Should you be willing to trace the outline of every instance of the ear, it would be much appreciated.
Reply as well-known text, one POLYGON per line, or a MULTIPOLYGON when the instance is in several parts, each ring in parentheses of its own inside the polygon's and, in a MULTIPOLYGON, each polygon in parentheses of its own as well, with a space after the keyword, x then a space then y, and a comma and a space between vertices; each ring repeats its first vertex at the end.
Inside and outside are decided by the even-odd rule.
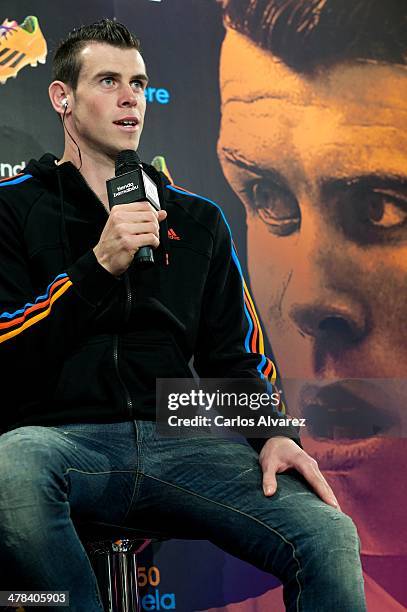
POLYGON ((71 101, 70 88, 66 84, 61 81, 56 80, 51 83, 49 87, 49 96, 53 107, 56 112, 62 117, 64 113, 66 107, 66 114, 70 113, 70 99, 71 101))

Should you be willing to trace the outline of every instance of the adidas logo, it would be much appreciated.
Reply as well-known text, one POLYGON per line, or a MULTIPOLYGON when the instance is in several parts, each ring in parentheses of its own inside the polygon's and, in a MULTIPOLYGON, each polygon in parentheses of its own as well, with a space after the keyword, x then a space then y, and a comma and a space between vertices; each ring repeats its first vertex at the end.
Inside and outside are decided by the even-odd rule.
POLYGON ((172 228, 171 227, 168 231, 168 238, 174 240, 180 240, 180 238, 172 228))

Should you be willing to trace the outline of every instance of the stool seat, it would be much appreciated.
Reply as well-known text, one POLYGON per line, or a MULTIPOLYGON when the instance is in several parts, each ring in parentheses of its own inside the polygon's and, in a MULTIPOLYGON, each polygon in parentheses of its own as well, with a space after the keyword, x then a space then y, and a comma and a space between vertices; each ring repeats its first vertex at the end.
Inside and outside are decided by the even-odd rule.
POLYGON ((150 544, 151 539, 141 537, 139 532, 134 529, 96 523, 76 523, 75 527, 80 538, 84 545, 89 557, 97 579, 102 602, 107 612, 140 612, 140 601, 137 574, 137 555, 150 544))

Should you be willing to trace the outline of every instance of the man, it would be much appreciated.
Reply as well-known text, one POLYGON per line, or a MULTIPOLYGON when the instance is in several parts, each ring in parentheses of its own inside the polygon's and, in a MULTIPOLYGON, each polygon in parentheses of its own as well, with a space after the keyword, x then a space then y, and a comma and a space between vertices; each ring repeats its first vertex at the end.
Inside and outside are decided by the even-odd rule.
POLYGON ((5 409, 2 418, 6 432, 0 438, 0 557, 7 576, 2 575, 2 589, 30 589, 69 590, 71 610, 101 610, 95 579, 74 526, 80 521, 127 526, 164 537, 207 538, 224 549, 276 575, 284 582, 287 610, 365 610, 356 531, 350 519, 339 510, 334 495, 311 458, 295 443, 296 432, 290 427, 272 430, 259 455, 245 443, 205 435, 174 438, 159 438, 154 426, 155 378, 179 378, 189 375, 187 364, 192 354, 198 375, 205 377, 253 378, 264 389, 265 373, 273 368, 264 356, 244 347, 250 325, 243 304, 242 281, 223 214, 217 206, 168 185, 153 168, 145 166, 161 192, 162 211, 156 213, 147 202, 116 206, 109 212, 105 183, 114 173, 114 162, 120 150, 137 149, 144 120, 147 77, 138 42, 124 26, 108 19, 72 32, 56 51, 53 80, 49 89, 52 106, 62 118, 66 133, 64 154, 60 160, 49 155, 29 165, 25 174, 2 183, 0 215, 1 273, 1 339, 4 384, 15 385, 12 413, 5 409), (139 270, 131 263, 140 246, 153 245, 157 262, 149 269, 139 270), (167 223, 181 239, 170 250, 166 243, 167 223), (21 374, 26 382, 16 387, 21 374))
POLYGON ((314 1, 224 0, 226 32, 221 59, 222 122, 218 150, 225 176, 246 207, 248 230, 248 264, 254 296, 273 343, 273 351, 287 387, 290 409, 307 417, 311 438, 304 438, 304 447, 317 457, 341 503, 358 525, 368 573, 393 597, 383 592, 384 604, 379 597, 380 586, 373 584, 375 609, 400 610, 400 603, 407 605, 405 581, 407 547, 405 474, 400 466, 405 464, 407 346, 406 307, 406 245, 407 77, 404 3, 314 1))

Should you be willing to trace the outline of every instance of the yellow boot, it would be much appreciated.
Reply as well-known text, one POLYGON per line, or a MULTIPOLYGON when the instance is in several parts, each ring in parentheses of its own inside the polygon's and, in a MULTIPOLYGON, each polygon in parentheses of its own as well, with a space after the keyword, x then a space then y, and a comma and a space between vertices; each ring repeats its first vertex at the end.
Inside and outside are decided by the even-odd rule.
POLYGON ((47 52, 47 44, 39 26, 37 17, 28 15, 20 25, 15 21, 9 21, 7 18, 0 27, 0 83, 3 84, 11 77, 15 77, 22 68, 27 65, 37 66, 38 62, 45 63, 47 52))

